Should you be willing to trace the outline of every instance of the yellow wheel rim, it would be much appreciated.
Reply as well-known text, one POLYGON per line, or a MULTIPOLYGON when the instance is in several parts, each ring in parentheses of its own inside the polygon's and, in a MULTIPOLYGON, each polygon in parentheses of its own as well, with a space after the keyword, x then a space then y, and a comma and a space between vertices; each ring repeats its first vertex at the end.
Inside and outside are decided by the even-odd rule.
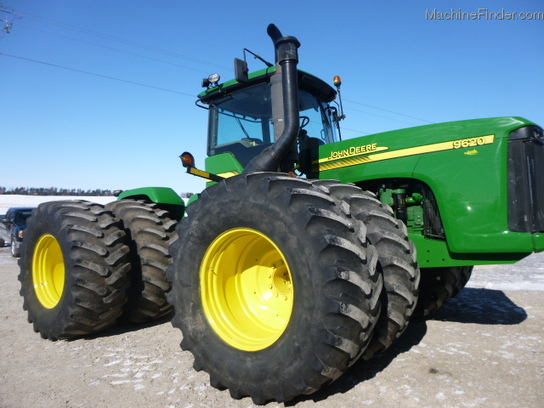
POLYGON ((32 275, 34 287, 38 300, 45 308, 50 309, 54 308, 59 302, 62 296, 65 283, 65 267, 64 260, 61 248, 56 238, 48 234, 42 236, 37 243, 34 253, 32 265, 32 275))
POLYGON ((211 325, 220 338, 233 347, 246 351, 255 351, 267 348, 279 339, 286 329, 293 310, 294 296, 292 276, 285 258, 279 248, 265 235, 255 230, 246 228, 237 228, 228 231, 217 237, 207 250, 200 271, 201 293, 204 312, 211 325))

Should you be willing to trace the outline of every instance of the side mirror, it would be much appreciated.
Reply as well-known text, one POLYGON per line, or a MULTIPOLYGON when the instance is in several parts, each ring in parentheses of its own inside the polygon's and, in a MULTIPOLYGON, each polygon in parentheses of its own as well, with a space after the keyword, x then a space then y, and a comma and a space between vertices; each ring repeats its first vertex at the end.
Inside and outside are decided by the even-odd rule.
POLYGON ((249 71, 248 66, 246 61, 237 58, 236 57, 234 61, 235 75, 235 79, 239 82, 244 83, 249 81, 248 75, 249 71))

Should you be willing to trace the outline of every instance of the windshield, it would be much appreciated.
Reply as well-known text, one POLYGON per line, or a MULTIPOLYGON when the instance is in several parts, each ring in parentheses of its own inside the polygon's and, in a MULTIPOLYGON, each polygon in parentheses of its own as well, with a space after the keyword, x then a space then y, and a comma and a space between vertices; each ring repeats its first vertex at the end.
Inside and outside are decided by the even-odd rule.
MULTIPOLYGON (((269 84, 264 83, 259 85, 235 92, 222 99, 216 100, 210 105, 209 138, 208 155, 230 152, 245 166, 250 160, 268 146, 274 143, 274 135, 270 89, 269 84)), ((300 125, 308 133, 308 137, 319 139, 319 144, 328 144, 337 140, 336 129, 332 124, 332 112, 328 105, 320 102, 308 92, 300 90, 299 95, 300 125)))

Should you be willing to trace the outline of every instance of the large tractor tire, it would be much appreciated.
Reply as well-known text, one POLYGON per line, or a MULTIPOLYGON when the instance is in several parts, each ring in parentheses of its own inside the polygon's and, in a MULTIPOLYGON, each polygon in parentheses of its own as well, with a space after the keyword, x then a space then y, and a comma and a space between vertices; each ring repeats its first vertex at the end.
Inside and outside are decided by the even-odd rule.
POLYGON ((211 385, 219 389, 229 388, 232 398, 250 396, 257 405, 271 400, 285 402, 301 394, 310 394, 341 376, 361 355, 369 342, 379 315, 382 278, 377 268, 377 254, 375 248, 367 242, 364 224, 349 218, 349 208, 308 181, 276 173, 250 173, 233 177, 205 190, 199 199, 189 207, 188 217, 178 224, 179 239, 170 247, 174 262, 167 272, 173 286, 168 298, 175 310, 173 325, 180 328, 183 334, 182 349, 191 351, 195 358, 194 369, 209 372, 211 385))
POLYGON ((472 274, 473 266, 465 266, 461 267, 450 267, 422 268, 421 275, 419 302, 417 309, 419 315, 426 316, 438 310, 448 301, 459 294, 465 286, 472 274))
POLYGON ((170 290, 170 283, 166 277, 166 271, 171 262, 168 246, 178 238, 175 232, 176 221, 172 219, 168 212, 159 208, 157 204, 131 200, 120 200, 106 205, 107 209, 111 211, 122 223, 128 238, 131 251, 131 284, 128 294, 128 301, 126 305, 123 320, 127 322, 140 323, 151 321, 165 315, 173 309, 166 299, 166 292, 170 290))
POLYGON ((100 205, 81 201, 60 201, 40 204, 29 219, 22 248, 22 256, 19 261, 21 289, 20 294, 24 297, 23 308, 28 311, 28 320, 43 337, 51 340, 76 338, 97 332, 115 323, 121 314, 127 298, 126 293, 129 283, 128 276, 130 267, 126 237, 117 220, 100 205))
POLYGON ((348 204, 352 217, 363 222, 367 228, 367 236, 370 243, 378 250, 378 264, 383 274, 384 288, 381 313, 373 337, 362 357, 367 360, 389 348, 394 341, 405 331, 416 307, 418 296, 418 288, 420 280, 420 270, 418 266, 416 249, 414 244, 408 237, 407 229, 404 223, 396 218, 391 208, 379 201, 373 193, 362 190, 353 184, 345 184, 332 180, 321 180, 313 182, 326 189, 330 194, 348 204))

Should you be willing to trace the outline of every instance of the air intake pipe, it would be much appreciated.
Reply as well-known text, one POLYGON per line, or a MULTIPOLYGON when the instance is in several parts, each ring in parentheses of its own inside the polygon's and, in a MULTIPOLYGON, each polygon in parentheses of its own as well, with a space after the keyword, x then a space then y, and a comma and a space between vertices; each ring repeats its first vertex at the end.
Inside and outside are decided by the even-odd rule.
MULTIPOLYGON (((283 158, 288 154, 294 144, 299 131, 298 88, 298 75, 297 71, 298 57, 298 49, 301 43, 294 37, 288 36, 284 37, 279 30, 274 24, 270 24, 267 31, 275 45, 276 63, 281 74, 281 80, 283 92, 283 113, 284 127, 281 135, 273 145, 251 160, 245 168, 244 173, 262 171, 277 171, 283 158)), ((276 124, 278 118, 274 118, 276 124)), ((273 104, 278 101, 272 101, 273 104)))

